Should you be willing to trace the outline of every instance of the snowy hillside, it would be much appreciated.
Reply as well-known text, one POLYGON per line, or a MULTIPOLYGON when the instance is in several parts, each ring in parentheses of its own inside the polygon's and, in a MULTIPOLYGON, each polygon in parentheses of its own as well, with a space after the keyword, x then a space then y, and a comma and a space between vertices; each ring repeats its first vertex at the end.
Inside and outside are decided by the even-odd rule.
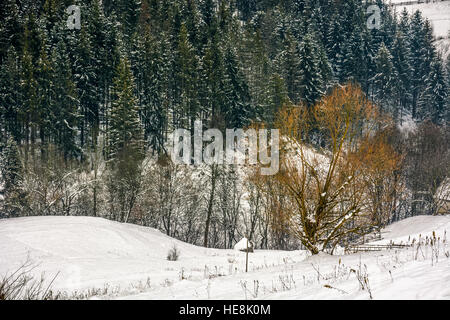
MULTIPOLYGON (((245 255, 239 251, 208 249, 187 244, 169 237, 154 229, 110 221, 101 218, 79 217, 32 217, 0 220, 0 276, 14 270, 28 259, 38 265, 34 271, 37 276, 44 270, 48 279, 60 272, 55 282, 55 287, 62 290, 89 289, 95 287, 102 287, 106 284, 113 286, 120 286, 124 291, 140 282, 146 283, 149 277, 152 287, 179 281, 182 269, 191 279, 204 279, 205 273, 213 275, 229 274, 231 267, 233 273, 245 270, 245 255), (178 261, 166 261, 167 253, 175 244, 179 250, 180 256, 178 261)), ((283 259, 294 259, 298 261, 304 258, 305 252, 277 252, 259 251, 252 255, 252 262, 249 267, 254 268, 258 265, 266 265, 283 264, 283 259)))
POLYGON ((404 7, 411 14, 418 10, 422 12, 423 16, 429 19, 432 24, 437 41, 436 42, 437 48, 443 53, 444 59, 450 52, 450 41, 449 37, 450 27, 450 1, 448 0, 440 1, 442 0, 422 1, 396 0, 390 0, 390 2, 395 8, 398 14, 402 12, 404 7))
POLYGON ((250 254, 249 272, 245 273, 245 253, 231 250, 207 249, 190 245, 170 238, 153 229, 88 217, 35 217, 0 220, 0 276, 11 272, 28 259, 37 265, 33 272, 38 276, 44 271, 48 279, 59 273, 54 284, 54 289, 81 293, 90 290, 93 296, 101 298, 164 299, 326 299, 369 299, 369 291, 360 289, 358 278, 367 277, 371 296, 376 299, 401 299, 450 298, 450 261, 447 255, 450 248, 447 243, 446 230, 450 230, 450 216, 418 216, 397 223, 383 230, 383 240, 377 243, 419 243, 419 238, 423 241, 435 231, 439 247, 423 245, 405 249, 337 256, 322 255, 311 257, 304 251, 257 251, 250 254), (168 261, 165 256, 173 245, 177 246, 181 253, 178 261, 168 261))

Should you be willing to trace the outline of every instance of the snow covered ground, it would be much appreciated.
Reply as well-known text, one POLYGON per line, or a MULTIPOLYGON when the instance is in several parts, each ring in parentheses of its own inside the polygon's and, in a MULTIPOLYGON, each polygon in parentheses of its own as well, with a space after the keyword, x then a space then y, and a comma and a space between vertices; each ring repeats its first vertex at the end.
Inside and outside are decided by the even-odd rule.
POLYGON ((441 52, 444 59, 450 54, 450 41, 449 37, 450 27, 450 0, 440 1, 442 0, 432 0, 427 3, 423 1, 425 3, 418 3, 418 1, 400 0, 389 0, 390 3, 394 5, 398 15, 402 12, 404 7, 411 14, 418 10, 422 12, 423 16, 429 19, 433 27, 434 33, 437 39, 436 43, 437 49, 441 52), (405 4, 405 2, 411 2, 411 4, 405 4))
POLYGON ((245 253, 231 250, 205 249, 175 240, 153 229, 88 217, 32 217, 0 220, 0 275, 10 273, 28 259, 37 265, 33 272, 39 276, 43 271, 49 280, 58 274, 52 288, 69 292, 86 293, 94 298, 117 299, 369 299, 371 294, 374 299, 450 299, 450 259, 446 255, 450 249, 447 243, 446 230, 450 230, 450 216, 418 216, 394 224, 383 231, 383 240, 376 243, 417 243, 421 239, 422 245, 405 249, 337 256, 323 254, 311 257, 304 251, 270 251, 258 250, 250 254, 249 272, 245 273, 245 253), (174 244, 182 253, 177 261, 168 261, 165 256, 174 244), (426 236, 431 237, 434 230, 439 240, 439 246, 425 246, 426 236))

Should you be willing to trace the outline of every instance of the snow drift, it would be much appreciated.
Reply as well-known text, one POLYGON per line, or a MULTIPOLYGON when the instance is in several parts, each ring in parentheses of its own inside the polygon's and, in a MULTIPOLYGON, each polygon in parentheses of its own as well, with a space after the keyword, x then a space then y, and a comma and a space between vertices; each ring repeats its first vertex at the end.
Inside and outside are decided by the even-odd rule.
POLYGON ((370 290, 374 299, 450 299, 450 258, 444 255, 450 250, 446 234, 450 227, 450 216, 418 216, 401 221, 388 227, 382 232, 383 240, 375 243, 380 244, 388 242, 403 243, 420 238, 431 237, 434 231, 441 242, 439 261, 430 259, 435 249, 425 246, 419 250, 411 249, 362 253, 340 256, 319 255, 311 257, 304 251, 285 252, 256 250, 250 257, 249 272, 245 273, 245 253, 233 250, 208 249, 194 246, 171 238, 154 229, 89 217, 30 217, 0 220, 0 276, 13 271, 28 259, 36 264, 34 271, 38 276, 43 271, 50 278, 58 274, 53 289, 83 292, 92 288, 101 288, 107 285, 121 287, 114 294, 96 295, 101 298, 166 299, 369 299, 368 291, 360 288, 356 275, 359 271, 370 279, 370 290), (179 261, 167 261, 166 254, 175 244, 181 253, 179 261))

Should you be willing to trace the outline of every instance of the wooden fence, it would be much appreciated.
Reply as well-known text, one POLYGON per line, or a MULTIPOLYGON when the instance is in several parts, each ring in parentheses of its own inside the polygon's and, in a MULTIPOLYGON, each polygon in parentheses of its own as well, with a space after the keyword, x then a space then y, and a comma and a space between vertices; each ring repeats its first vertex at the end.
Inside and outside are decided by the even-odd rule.
POLYGON ((406 248, 411 247, 411 245, 399 244, 378 245, 373 245, 365 244, 363 245, 352 245, 345 248, 345 253, 347 254, 351 253, 364 252, 371 252, 387 250, 396 249, 402 249, 406 248))
MULTIPOLYGON (((420 4, 433 3, 449 1, 450 0, 408 0, 410 1, 406 0, 404 1, 395 3, 391 3, 392 6, 403 6, 407 5, 420 4)), ((389 1, 388 2, 389 4, 389 1)))

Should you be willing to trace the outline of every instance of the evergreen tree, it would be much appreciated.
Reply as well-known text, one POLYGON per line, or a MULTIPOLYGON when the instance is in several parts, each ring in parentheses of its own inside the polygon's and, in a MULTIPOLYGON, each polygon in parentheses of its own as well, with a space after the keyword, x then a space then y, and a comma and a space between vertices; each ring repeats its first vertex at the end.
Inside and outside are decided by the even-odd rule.
POLYGON ((23 178, 23 169, 20 158, 19 150, 15 140, 10 136, 7 141, 6 145, 3 149, 0 156, 0 185, 3 190, 3 194, 4 202, 2 210, 2 214, 6 217, 12 217, 20 215, 24 210, 23 206, 25 202, 25 196, 21 190, 21 182, 23 178))
POLYGON ((448 55, 445 61, 445 66, 446 78, 449 85, 450 83, 450 55, 448 55))
POLYGON ((277 74, 273 74, 271 77, 269 84, 270 84, 269 89, 269 101, 268 105, 263 114, 263 118, 270 127, 274 125, 276 115, 277 115, 281 107, 290 104, 290 100, 289 100, 287 92, 283 78, 277 74))
POLYGON ((400 18, 398 26, 398 32, 400 32, 404 35, 408 35, 410 32, 410 19, 409 14, 406 8, 407 7, 404 7, 400 15, 400 18))
POLYGON ((35 72, 37 87, 37 105, 34 122, 36 123, 37 129, 32 131, 32 142, 35 142, 36 135, 38 134, 42 145, 41 150, 44 156, 49 142, 50 142, 52 127, 56 119, 52 117, 53 113, 52 107, 53 105, 54 94, 53 89, 54 89, 53 76, 54 74, 53 65, 47 51, 48 51, 45 31, 42 31, 42 45, 35 72))
MULTIPOLYGON (((118 52, 117 43, 115 36, 116 29, 114 24, 105 17, 104 13, 99 1, 93 0, 91 4, 85 9, 88 13, 86 18, 88 38, 90 39, 90 67, 88 70, 88 76, 91 72, 96 75, 93 79, 89 78, 86 84, 93 85, 96 93, 96 99, 98 111, 98 119, 95 118, 97 112, 94 107, 94 112, 91 116, 90 120, 93 127, 92 138, 93 142, 96 143, 100 130, 101 121, 106 122, 104 117, 106 106, 110 99, 110 88, 119 56, 118 52)), ((85 87, 81 91, 93 92, 88 89, 92 86, 85 87)), ((87 103, 92 107, 91 103, 87 103)), ((89 97, 88 101, 92 100, 89 97)))
MULTIPOLYGON (((80 147, 84 148, 86 144, 91 147, 95 142, 99 131, 100 119, 100 98, 97 92, 100 83, 99 78, 102 74, 96 72, 95 57, 92 51, 90 35, 88 33, 87 28, 83 28, 77 32, 73 46, 72 55, 72 73, 71 77, 75 85, 79 102, 80 122, 79 120, 80 143, 80 147)), ((64 54, 66 50, 64 47, 64 54)))
POLYGON ((8 191, 16 189, 22 177, 21 174, 22 168, 20 160, 19 150, 16 141, 10 136, 7 140, 6 144, 2 151, 1 164, 1 175, 4 189, 8 192, 8 191))
POLYGON ((450 86, 450 55, 448 55, 446 60, 445 63, 446 74, 447 80, 447 82, 450 86))
POLYGON ((322 78, 323 89, 324 93, 331 85, 333 78, 332 67, 326 54, 324 47, 320 45, 318 49, 318 54, 320 74, 322 78))
POLYGON ((201 62, 200 78, 199 90, 201 105, 205 112, 205 116, 211 121, 211 127, 218 127, 224 125, 221 113, 222 107, 224 103, 224 93, 223 88, 224 70, 223 53, 221 49, 216 34, 216 36, 212 38, 204 50, 205 52, 201 62))
POLYGON ((110 16, 111 19, 115 19, 120 25, 120 29, 127 43, 132 37, 136 29, 140 14, 141 4, 141 0, 109 0, 104 2, 105 10, 106 14, 110 16))
POLYGON ((109 149, 108 157, 112 162, 119 161, 124 158, 131 158, 135 155, 138 159, 143 154, 142 143, 143 136, 139 116, 139 111, 134 93, 134 80, 131 72, 129 63, 126 58, 122 58, 119 63, 114 81, 113 94, 110 115, 110 121, 108 130, 109 136, 109 149))
POLYGON ((114 81, 113 93, 110 116, 110 121, 108 131, 109 147, 108 154, 110 173, 110 178, 108 183, 108 187, 110 194, 111 211, 114 218, 127 223, 130 216, 139 191, 141 178, 140 176, 141 164, 144 155, 143 144, 143 135, 139 118, 139 111, 134 93, 134 81, 129 63, 127 58, 122 58, 119 63, 114 81))
POLYGON ((298 66, 300 73, 300 91, 301 99, 308 107, 312 106, 322 97, 324 85, 323 82, 323 76, 321 72, 318 48, 314 38, 311 34, 307 34, 300 45, 299 50, 300 62, 298 66))
POLYGON ((433 31, 431 23, 428 19, 426 19, 423 28, 422 32, 423 40, 423 47, 421 48, 422 58, 423 56, 422 63, 421 67, 423 76, 422 75, 422 80, 425 80, 427 76, 430 72, 432 63, 437 56, 436 47, 433 45, 434 39, 433 31))
POLYGON ((7 55, 0 68, 0 122, 1 126, 0 131, 0 143, 6 143, 6 138, 9 132, 15 139, 19 141, 21 136, 21 130, 18 116, 20 111, 22 98, 18 89, 17 86, 20 82, 20 72, 17 54, 13 47, 11 46, 8 51, 7 55))
POLYGON ((238 9, 241 14, 241 18, 243 21, 247 21, 251 19, 253 16, 257 9, 257 1, 255 0, 236 0, 236 4, 238 9))
POLYGON ((394 82, 396 96, 397 106, 394 111, 394 117, 398 119, 399 112, 404 110, 410 102, 411 97, 409 92, 411 77, 411 68, 409 63, 410 59, 410 51, 407 45, 407 41, 403 32, 399 31, 396 36, 393 46, 392 53, 392 60, 396 73, 398 76, 398 81, 394 82))
POLYGON ((174 125, 187 128, 190 127, 193 131, 194 123, 199 113, 199 106, 197 92, 197 75, 198 61, 193 47, 189 40, 187 29, 184 23, 183 23, 180 30, 180 34, 178 40, 178 46, 175 53, 174 64, 175 73, 174 76, 174 97, 175 107, 173 111, 174 125))
POLYGON ((208 42, 208 39, 211 39, 215 37, 217 32, 218 24, 216 12, 216 0, 205 0, 200 3, 200 10, 202 18, 203 40, 202 42, 205 46, 208 42))
POLYGON ((441 62, 441 58, 439 56, 431 63, 431 70, 425 81, 425 88, 420 97, 418 115, 419 119, 431 119, 435 124, 439 124, 444 119, 446 108, 449 88, 445 79, 445 75, 443 66, 441 62))
POLYGON ((7 55, 8 50, 11 46, 15 48, 16 51, 19 51, 22 29, 20 13, 18 3, 14 0, 5 0, 0 7, 0 64, 2 64, 7 55))
POLYGON ((424 62, 423 49, 425 45, 424 40, 423 31, 424 21, 422 15, 420 11, 416 11, 413 15, 410 23, 411 27, 409 36, 410 42, 410 51, 411 49, 410 61, 409 63, 411 67, 411 88, 410 86, 412 101, 412 109, 411 111, 413 118, 416 118, 417 109, 419 94, 422 90, 423 78, 423 70, 424 62))
MULTIPOLYGON (((272 73, 274 69, 269 57, 268 49, 261 35, 261 31, 257 29, 256 31, 251 28, 247 28, 245 31, 245 36, 240 47, 237 48, 236 55, 240 56, 239 63, 240 63, 242 72, 245 77, 248 89, 251 94, 253 114, 257 118, 261 110, 266 110, 269 97, 268 95, 269 89, 268 75, 272 73)), ((279 66, 278 71, 281 75, 285 66, 279 66)), ((231 32, 227 41, 233 41, 233 36, 231 32)), ((274 55, 277 54, 275 50, 274 55)))
POLYGON ((193 0, 187 0, 187 2, 183 12, 186 17, 185 19, 185 23, 189 37, 190 43, 195 47, 197 54, 200 54, 203 47, 201 36, 201 25, 200 27, 201 20, 201 16, 200 12, 198 8, 197 1, 193 0))
POLYGON ((224 90, 225 98, 222 112, 225 116, 226 128, 242 128, 248 125, 253 117, 254 119, 253 111, 250 105, 250 93, 244 77, 239 68, 236 54, 232 48, 228 47, 225 52, 224 59, 224 90))
POLYGON ((150 33, 146 33, 142 42, 143 46, 139 64, 141 68, 138 73, 141 78, 141 84, 138 88, 141 109, 140 110, 142 123, 144 127, 145 139, 154 152, 160 153, 164 148, 168 123, 169 111, 171 107, 171 97, 168 92, 170 75, 173 65, 173 57, 170 48, 170 43, 164 35, 159 39, 154 39, 150 33))
MULTIPOLYGON (((284 46, 284 50, 281 51, 276 59, 277 67, 285 82, 286 87, 288 94, 289 99, 295 104, 300 102, 300 89, 302 77, 302 70, 300 69, 300 65, 302 57, 300 56, 299 49, 293 37, 288 34, 285 40, 284 46)), ((303 66, 306 66, 305 62, 303 66)))
MULTIPOLYGON (((30 145, 34 143, 36 131, 36 124, 38 120, 38 113, 37 82, 35 78, 35 69, 33 63, 33 58, 30 52, 27 33, 27 29, 25 29, 25 42, 21 61, 20 94, 22 98, 20 109, 19 117, 23 130, 22 137, 24 140, 26 145, 25 152, 25 161, 28 161, 28 153, 30 145)), ((34 146, 32 146, 31 152, 34 153, 34 146)))
MULTIPOLYGON (((450 90, 450 55, 448 55, 446 61, 445 66, 447 86, 450 90)), ((450 119, 450 94, 448 94, 447 99, 447 105, 446 110, 443 115, 444 121, 447 123, 449 123, 450 119)))
POLYGON ((392 56, 387 48, 383 43, 381 46, 375 59, 377 72, 374 78, 374 93, 375 97, 379 102, 381 109, 392 106, 392 100, 393 90, 394 84, 397 78, 394 67, 392 61, 392 56))
POLYGON ((75 85, 72 80, 73 79, 68 56, 64 42, 60 41, 52 53, 52 60, 53 66, 52 68, 54 72, 52 80, 52 101, 50 114, 52 115, 52 133, 54 141, 61 151, 65 159, 72 157, 80 157, 81 151, 77 144, 77 136, 78 132, 77 127, 80 119, 78 107, 78 102, 75 85))

